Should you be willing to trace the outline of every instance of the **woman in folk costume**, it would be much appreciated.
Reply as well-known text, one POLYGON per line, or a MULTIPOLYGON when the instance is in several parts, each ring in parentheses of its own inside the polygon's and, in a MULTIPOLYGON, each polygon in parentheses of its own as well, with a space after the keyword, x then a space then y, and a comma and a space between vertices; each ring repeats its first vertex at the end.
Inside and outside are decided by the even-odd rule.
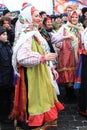
MULTIPOLYGON (((51 42, 51 38, 49 34, 52 30, 52 22, 50 16, 46 16, 48 17, 44 18, 42 26, 40 23, 41 26, 39 26, 39 29, 38 29, 40 33, 43 37, 44 38, 45 38, 49 46, 50 50, 50 52, 55 53, 55 51, 51 42)), ((56 80, 53 81, 55 85, 54 85, 56 90, 56 94, 59 95, 60 95, 59 87, 56 80)), ((53 64, 56 70, 56 65, 57 61, 55 61, 57 60, 53 61, 53 64)), ((42 19, 41 18, 41 20, 42 20, 42 19)))
POLYGON ((13 50, 13 65, 15 72, 19 75, 16 86, 15 91, 15 95, 14 104, 12 112, 10 116, 11 118, 27 122, 29 127, 30 126, 34 126, 39 127, 45 124, 54 122, 58 117, 58 111, 63 110, 64 106, 59 102, 57 98, 53 80, 58 78, 58 74, 54 68, 52 64, 52 61, 54 61, 56 57, 56 53, 50 53, 49 47, 46 41, 41 35, 38 30, 38 26, 40 21, 39 12, 31 5, 27 4, 23 9, 20 14, 22 19, 23 24, 22 27, 21 32, 19 36, 15 42, 13 50))
POLYGON ((78 66, 76 77, 76 80, 74 86, 75 89, 79 89, 78 102, 78 110, 80 114, 87 116, 87 27, 86 27, 82 34, 82 42, 84 47, 80 52, 80 57, 79 61, 78 66))
POLYGON ((78 59, 79 55, 79 51, 78 50, 82 47, 81 42, 81 32, 83 29, 82 24, 78 23, 78 15, 76 11, 73 11, 70 16, 69 21, 69 22, 61 27, 59 31, 61 39, 64 36, 70 36, 61 42, 61 46, 60 51, 58 57, 58 67, 59 77, 58 82, 63 84, 65 85, 66 93, 67 98, 66 96, 66 98, 70 99, 73 95, 73 84, 75 79, 75 75, 77 67, 78 59), (72 38, 69 38, 70 37, 72 38))

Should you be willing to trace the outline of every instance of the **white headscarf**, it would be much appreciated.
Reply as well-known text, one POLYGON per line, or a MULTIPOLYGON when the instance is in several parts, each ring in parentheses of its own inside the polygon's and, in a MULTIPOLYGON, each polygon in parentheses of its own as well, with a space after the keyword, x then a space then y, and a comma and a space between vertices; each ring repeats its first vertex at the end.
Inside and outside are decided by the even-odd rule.
MULTIPOLYGON (((28 19, 32 22, 32 19, 30 14, 30 10, 28 12, 28 8, 25 8, 29 6, 31 7, 33 5, 29 4, 27 4, 24 6, 23 7, 21 10, 20 14, 16 23, 15 30, 15 40, 17 38, 22 28, 23 24, 27 21, 28 21, 28 19), (28 17, 30 16, 30 20, 28 17), (26 9, 25 10, 25 11, 22 10, 26 9), (25 21, 24 22, 24 20, 25 20, 25 21)), ((32 8, 29 8, 29 10, 30 9, 32 8)))
POLYGON ((28 39, 35 35, 37 36, 42 44, 47 44, 48 45, 46 41, 41 35, 38 30, 37 28, 35 31, 35 29, 31 31, 29 31, 25 33, 24 30, 27 30, 25 29, 30 30, 31 30, 31 28, 33 25, 32 17, 31 12, 31 7, 34 7, 30 4, 28 4, 24 6, 20 13, 20 14, 19 20, 20 18, 22 19, 18 21, 22 22, 20 21, 22 20, 23 23, 21 24, 23 24, 22 27, 20 35, 18 39, 17 38, 14 44, 13 50, 12 63, 15 73, 18 75, 17 66, 17 54, 18 50, 26 41, 28 39))
MULTIPOLYGON (((19 17, 20 17, 20 16, 24 19, 24 23, 27 22, 32 23, 31 8, 33 6, 30 4, 26 4, 21 10, 19 17)), ((19 19, 20 19, 21 18, 19 18, 19 19)))

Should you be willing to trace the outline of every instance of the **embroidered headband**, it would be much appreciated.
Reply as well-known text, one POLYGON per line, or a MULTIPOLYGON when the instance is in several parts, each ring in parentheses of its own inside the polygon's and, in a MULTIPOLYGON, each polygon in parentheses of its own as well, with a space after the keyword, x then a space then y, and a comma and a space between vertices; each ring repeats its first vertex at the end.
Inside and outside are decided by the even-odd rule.
POLYGON ((31 8, 31 15, 36 11, 38 10, 33 6, 31 8))

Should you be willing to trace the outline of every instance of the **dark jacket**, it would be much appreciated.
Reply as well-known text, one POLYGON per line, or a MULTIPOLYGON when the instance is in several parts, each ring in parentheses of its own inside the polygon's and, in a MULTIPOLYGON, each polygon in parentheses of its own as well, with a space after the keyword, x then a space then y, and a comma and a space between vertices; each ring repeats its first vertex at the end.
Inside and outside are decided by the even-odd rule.
POLYGON ((0 41, 0 86, 12 86, 13 82, 13 74, 12 59, 12 52, 11 47, 9 43, 4 43, 0 41))
POLYGON ((13 46, 15 35, 15 30, 13 25, 11 25, 11 29, 7 30, 5 31, 7 31, 8 41, 10 42, 11 46, 13 46))

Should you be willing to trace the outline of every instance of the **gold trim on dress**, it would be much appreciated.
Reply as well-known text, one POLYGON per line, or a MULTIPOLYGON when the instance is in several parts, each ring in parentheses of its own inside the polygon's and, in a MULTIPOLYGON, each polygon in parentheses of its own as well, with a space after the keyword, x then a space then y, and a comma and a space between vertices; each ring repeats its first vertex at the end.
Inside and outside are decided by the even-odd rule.
POLYGON ((74 70, 72 71, 76 70, 76 67, 72 67, 68 68, 66 67, 62 67, 64 68, 58 69, 58 72, 65 71, 69 71, 74 70))

